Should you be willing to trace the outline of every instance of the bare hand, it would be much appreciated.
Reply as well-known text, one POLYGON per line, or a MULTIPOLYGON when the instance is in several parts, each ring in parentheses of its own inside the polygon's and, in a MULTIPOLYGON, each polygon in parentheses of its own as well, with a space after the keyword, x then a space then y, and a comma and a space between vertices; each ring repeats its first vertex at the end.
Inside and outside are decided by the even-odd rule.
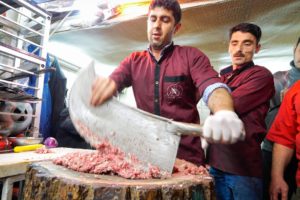
POLYGON ((288 186, 282 177, 275 177, 277 178, 272 178, 270 185, 269 191, 271 200, 279 200, 279 199, 283 200, 287 200, 288 198, 288 186), (281 199, 280 197, 281 195, 281 199))
POLYGON ((96 106, 100 105, 104 102, 109 99, 116 93, 117 89, 116 83, 111 79, 110 78, 98 77, 94 82, 92 86, 92 94, 90 102, 91 105, 96 106))

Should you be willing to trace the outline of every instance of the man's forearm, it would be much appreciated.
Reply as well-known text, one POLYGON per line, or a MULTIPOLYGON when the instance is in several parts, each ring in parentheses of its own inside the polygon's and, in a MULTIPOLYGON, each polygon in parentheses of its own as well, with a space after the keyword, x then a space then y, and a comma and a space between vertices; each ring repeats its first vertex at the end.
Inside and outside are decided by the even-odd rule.
POLYGON ((277 143, 274 143, 272 157, 272 167, 271 176, 274 177, 279 177, 277 176, 283 177, 284 171, 286 167, 290 161, 293 155, 294 151, 293 149, 287 147, 277 143))
POLYGON ((226 89, 222 88, 218 88, 213 91, 208 100, 208 106, 210 110, 214 113, 220 110, 227 110, 234 111, 234 107, 232 98, 228 91, 226 89))
POLYGON ((207 117, 204 123, 203 130, 203 137, 211 142, 225 143, 229 143, 231 144, 236 142, 245 138, 245 134, 243 122, 239 119, 238 115, 234 111, 233 101, 231 96, 227 90, 223 88, 218 88, 213 91, 209 97, 208 101, 208 105, 213 114, 207 117))

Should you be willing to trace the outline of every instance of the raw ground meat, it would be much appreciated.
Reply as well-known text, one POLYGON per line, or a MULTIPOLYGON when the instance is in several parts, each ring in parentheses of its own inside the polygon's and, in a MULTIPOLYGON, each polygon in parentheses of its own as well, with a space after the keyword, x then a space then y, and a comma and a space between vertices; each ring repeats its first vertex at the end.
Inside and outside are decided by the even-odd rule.
POLYGON ((106 141, 104 141, 98 145, 96 151, 86 152, 80 152, 70 153, 62 157, 58 158, 53 161, 56 164, 64 166, 68 168, 76 171, 89 173, 100 174, 105 174, 118 175, 130 179, 139 179, 158 178, 166 175, 160 171, 158 167, 148 164, 148 169, 144 169, 140 162, 136 157, 132 156, 126 157, 124 152, 120 151, 120 149, 116 148, 111 145, 106 141))
MULTIPOLYGON (((70 153, 62 157, 56 158, 53 162, 58 165, 61 165, 73 170, 81 172, 99 174, 119 175, 119 176, 130 179, 138 179, 161 178, 166 178, 172 176, 168 173, 160 170, 159 167, 151 165, 152 164, 148 163, 146 168, 134 155, 127 155, 118 148, 115 147, 110 144, 107 139, 95 138, 94 139, 93 145, 97 150, 86 152, 79 151, 74 153, 70 153)), ((175 174, 194 175, 208 174, 206 169, 203 167, 198 167, 186 161, 182 160, 177 160, 174 167, 173 171, 175 174)), ((90 137, 95 136, 86 126, 79 122, 76 123, 80 129, 80 135, 84 134, 90 137)))
POLYGON ((172 176, 177 175, 204 175, 208 176, 209 174, 208 170, 203 166, 199 166, 199 167, 196 165, 187 161, 180 159, 176 159, 173 170, 173 172, 172 176))
POLYGON ((45 147, 42 147, 37 149, 36 148, 35 153, 40 154, 44 154, 53 153, 53 151, 45 147))

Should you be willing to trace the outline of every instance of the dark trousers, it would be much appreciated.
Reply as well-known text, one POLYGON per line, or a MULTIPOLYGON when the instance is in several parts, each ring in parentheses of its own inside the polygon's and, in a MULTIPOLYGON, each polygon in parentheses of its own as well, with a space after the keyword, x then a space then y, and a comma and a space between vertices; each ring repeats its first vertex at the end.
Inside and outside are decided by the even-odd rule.
POLYGON ((293 195, 291 199, 292 200, 299 200, 300 198, 300 189, 299 186, 296 190, 296 191, 293 195))
MULTIPOLYGON (((270 200, 269 192, 269 188, 271 179, 271 175, 272 157, 272 152, 264 150, 262 150, 263 160, 263 199, 266 200, 270 200)), ((285 180, 288 185, 289 189, 288 194, 288 199, 291 199, 292 195, 296 192, 297 187, 296 183, 296 179, 297 163, 298 163, 296 158, 295 155, 294 155, 291 161, 285 170, 284 177, 285 180)))

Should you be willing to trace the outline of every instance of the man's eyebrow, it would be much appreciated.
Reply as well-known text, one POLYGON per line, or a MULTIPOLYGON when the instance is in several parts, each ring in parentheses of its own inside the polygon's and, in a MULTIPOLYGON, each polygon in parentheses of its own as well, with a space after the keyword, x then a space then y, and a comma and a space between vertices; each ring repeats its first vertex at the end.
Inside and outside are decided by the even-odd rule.
MULTIPOLYGON (((254 41, 252 40, 246 39, 248 40, 244 40, 241 42, 249 42, 254 43, 254 41)), ((238 42, 238 40, 234 39, 236 40, 232 40, 229 42, 238 42)))
POLYGON ((251 40, 247 39, 249 40, 245 40, 242 42, 246 42, 255 43, 253 42, 255 41, 251 40))
POLYGON ((162 18, 166 17, 170 18, 170 16, 168 15, 163 15, 159 16, 162 18))

